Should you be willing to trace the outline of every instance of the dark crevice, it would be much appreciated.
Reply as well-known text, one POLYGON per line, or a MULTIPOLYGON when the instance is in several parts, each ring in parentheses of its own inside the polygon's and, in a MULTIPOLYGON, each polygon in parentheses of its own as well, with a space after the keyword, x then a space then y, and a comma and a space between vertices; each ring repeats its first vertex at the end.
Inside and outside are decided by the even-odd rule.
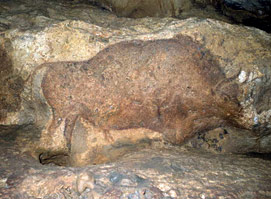
POLYGON ((246 153, 245 155, 250 158, 257 158, 271 161, 271 153, 264 153, 252 152, 248 152, 250 153, 246 153))
POLYGON ((43 165, 50 165, 48 164, 59 166, 67 166, 69 162, 69 155, 65 153, 54 153, 44 152, 39 155, 39 162, 43 165))

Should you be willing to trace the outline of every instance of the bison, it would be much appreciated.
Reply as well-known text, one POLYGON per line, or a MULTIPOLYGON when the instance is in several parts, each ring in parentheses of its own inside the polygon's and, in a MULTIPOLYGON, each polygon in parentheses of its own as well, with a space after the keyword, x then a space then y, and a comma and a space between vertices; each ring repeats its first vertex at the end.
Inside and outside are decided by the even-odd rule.
POLYGON ((238 99, 239 86, 231 79, 227 79, 216 60, 207 50, 187 36, 177 36, 171 39, 144 41, 136 40, 120 42, 104 49, 95 56, 89 60, 80 62, 59 62, 46 64, 47 70, 44 75, 41 85, 44 96, 53 111, 53 119, 48 130, 53 131, 60 125, 60 121, 65 121, 65 134, 69 148, 75 122, 78 117, 82 117, 105 132, 112 129, 145 128, 160 132, 164 135, 166 140, 174 144, 179 144, 197 132, 214 128, 225 124, 236 126, 240 125, 240 117, 242 113, 238 99))

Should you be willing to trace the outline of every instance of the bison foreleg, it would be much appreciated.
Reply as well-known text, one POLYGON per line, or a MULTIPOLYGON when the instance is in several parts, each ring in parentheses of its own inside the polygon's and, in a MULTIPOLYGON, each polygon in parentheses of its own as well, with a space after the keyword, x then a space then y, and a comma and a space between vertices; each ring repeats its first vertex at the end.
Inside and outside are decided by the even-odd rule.
POLYGON ((71 151, 71 146, 72 134, 74 129, 75 123, 77 119, 80 116, 78 115, 71 115, 67 117, 65 121, 65 125, 64 134, 69 152, 71 151))

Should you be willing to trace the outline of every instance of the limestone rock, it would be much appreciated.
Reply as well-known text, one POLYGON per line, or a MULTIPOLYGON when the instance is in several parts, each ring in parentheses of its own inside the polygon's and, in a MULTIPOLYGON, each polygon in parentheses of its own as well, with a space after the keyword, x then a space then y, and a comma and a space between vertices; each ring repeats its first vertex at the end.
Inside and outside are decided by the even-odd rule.
POLYGON ((214 20, 193 18, 182 20, 167 18, 144 18, 135 20, 117 17, 108 11, 101 11, 88 4, 75 4, 71 1, 16 0, 12 1, 1 1, 0 8, 0 151, 0 189, 0 198, 17 198, 21 199, 42 198, 46 199, 53 198, 193 198, 271 198, 270 161, 261 159, 270 159, 269 155, 261 156, 257 153, 270 153, 271 133, 271 106, 270 102, 271 72, 271 36, 263 31, 252 28, 237 26, 214 20), (196 137, 189 141, 190 147, 171 146, 168 142, 179 143, 195 134, 196 137), (224 154, 204 153, 201 149, 224 154), (245 153, 248 155, 233 155, 227 153, 245 153))
MULTIPOLYGON (((11 125, 19 126, 33 124, 43 128, 39 141, 31 143, 28 150, 35 151, 35 157, 43 153, 45 158, 51 156, 48 151, 65 156, 68 152, 66 147, 67 141, 65 137, 66 122, 62 117, 54 118, 55 105, 50 103, 49 90, 45 92, 46 84, 54 87, 54 82, 50 82, 49 75, 61 75, 61 67, 65 71, 73 70, 73 64, 78 63, 80 68, 84 71, 83 65, 89 63, 102 68, 103 63, 98 63, 99 59, 113 65, 109 57, 103 60, 102 53, 106 55, 106 49, 128 51, 128 49, 121 47, 125 44, 137 46, 135 40, 141 45, 150 44, 156 45, 162 40, 171 41, 177 38, 177 34, 187 38, 192 46, 191 54, 184 56, 186 51, 181 48, 184 53, 183 58, 189 61, 183 74, 187 75, 196 68, 197 62, 193 63, 192 57, 199 62, 206 62, 208 66, 215 66, 214 70, 219 71, 217 79, 212 80, 214 84, 210 83, 211 79, 205 82, 199 79, 205 75, 200 73, 200 78, 193 80, 204 85, 213 85, 222 80, 218 90, 225 94, 225 98, 219 97, 215 104, 225 105, 233 103, 233 107, 240 106, 241 116, 236 117, 234 113, 232 118, 228 116, 227 121, 236 121, 244 128, 255 133, 266 147, 270 140, 271 105, 270 100, 271 74, 270 70, 271 54, 271 35, 257 29, 232 25, 214 20, 208 19, 203 20, 192 18, 185 20, 180 20, 169 18, 160 19, 154 18, 145 18, 134 20, 117 17, 106 11, 103 15, 91 5, 84 6, 68 4, 64 8, 60 2, 42 1, 33 5, 28 1, 24 1, 18 8, 8 1, 0 4, 1 13, 0 19, 1 27, 0 37, 1 49, 1 86, 1 107, 11 107, 2 109, 1 116, 1 128, 11 125), (58 125, 52 134, 48 131, 53 121, 58 125), (238 89, 238 96, 231 91, 233 87, 238 89), (38 67, 42 64, 49 66, 51 62, 51 67, 38 67), (26 12, 18 12, 26 9, 26 12), (193 68, 188 68, 189 64, 193 68)), ((207 90, 212 87, 207 86, 202 95, 206 105, 212 102, 213 98, 207 90), (209 95, 212 100, 208 101, 209 95)), ((133 134, 137 134, 135 127, 147 127, 143 125, 135 126, 141 121, 137 120, 138 123, 126 125, 134 129, 133 134)), ((218 110, 219 118, 228 114, 223 108, 218 110)), ((75 72, 69 71, 71 77, 78 72, 88 81, 88 77, 79 71, 75 72)), ((152 80, 152 76, 146 72, 145 76, 148 80, 152 80)), ((102 74, 96 69, 97 78, 102 78, 102 74)), ((130 62, 141 61, 136 56, 130 62)), ((118 73, 105 73, 113 76, 117 77, 118 73)), ((184 105, 193 103, 196 101, 185 101, 184 105)), ((162 53, 157 55, 153 52, 159 59, 163 58, 162 53)), ((99 123, 102 113, 94 123, 99 123)), ((113 127, 113 122, 109 123, 105 125, 113 127)), ((104 110, 116 111, 110 107, 104 110)), ((199 130, 203 132, 203 128, 195 126, 199 130)), ((55 85, 61 87, 61 81, 55 85)), ((157 127, 150 130, 162 130, 157 127)), ((120 59, 126 59, 119 54, 120 59)), ((216 118, 215 120, 219 124, 220 120, 216 118)), ((199 73, 204 72, 201 67, 199 73)), ((60 99, 60 106, 64 105, 60 99)), ((164 44, 160 49, 165 49, 164 44)), ((139 53, 140 49, 133 52, 139 53)), ((79 106, 79 112, 83 109, 79 106)), ((149 115, 155 112, 149 111, 149 115)), ((143 129, 137 129, 140 133, 143 129)), ((170 136, 177 141, 176 137, 170 136)), ((175 90, 173 84, 171 89, 175 90)), ((128 57, 132 55, 132 50, 128 57)), ((51 79, 55 81, 57 77, 51 79)), ((88 91, 84 91, 85 96, 88 91)), ((237 108, 233 108, 235 113, 237 108)), ((172 115, 176 115, 173 110, 172 115)), ((73 129, 72 124, 69 128, 73 129)))
POLYGON ((255 132, 247 130, 228 127, 222 128, 217 128, 210 131, 200 133, 192 139, 187 142, 186 146, 215 153, 224 153, 222 154, 231 153, 247 154, 252 153, 271 153, 270 140, 270 135, 259 135, 255 134, 255 132))
POLYGON ((10 58, 7 53, 5 49, 0 48, 0 60, 1 64, 0 67, 1 71, 0 75, 1 83, 2 83, 0 89, 0 120, 7 117, 9 112, 15 112, 19 109, 21 102, 20 94, 22 93, 24 85, 24 82, 22 78, 18 75, 13 75, 14 73, 14 69, 10 58))
POLYGON ((157 17, 176 16, 181 12, 187 10, 189 10, 192 6, 192 1, 190 0, 170 0, 172 1, 164 0, 147 0, 143 1, 137 0, 99 0, 95 1, 97 2, 103 7, 115 13, 119 16, 137 18, 150 16, 148 17, 157 17))
POLYGON ((249 0, 245 1, 239 0, 216 0, 212 2, 212 3, 216 5, 216 7, 222 10, 223 14, 229 16, 236 21, 244 24, 254 26, 263 29, 268 32, 270 32, 271 30, 270 19, 271 21, 271 4, 270 0, 249 0))
POLYGON ((209 153, 205 153, 194 151, 187 151, 178 147, 171 147, 158 150, 147 149, 122 157, 119 161, 112 163, 98 165, 94 165, 83 168, 63 167, 58 167, 50 165, 41 165, 34 159, 32 159, 18 152, 16 144, 9 142, 9 145, 4 145, 0 139, 0 148, 2 152, 4 149, 6 153, 1 153, 0 158, 0 198, 6 199, 13 198, 25 199, 34 198, 41 198, 45 199, 50 198, 69 198, 73 199, 82 198, 90 198, 97 199, 106 198, 110 199, 115 198, 144 198, 148 199, 157 198, 182 198, 186 199, 197 198, 224 198, 229 199, 266 198, 270 198, 271 181, 270 172, 271 172, 270 161, 254 158, 248 156, 226 155, 216 155, 209 153))

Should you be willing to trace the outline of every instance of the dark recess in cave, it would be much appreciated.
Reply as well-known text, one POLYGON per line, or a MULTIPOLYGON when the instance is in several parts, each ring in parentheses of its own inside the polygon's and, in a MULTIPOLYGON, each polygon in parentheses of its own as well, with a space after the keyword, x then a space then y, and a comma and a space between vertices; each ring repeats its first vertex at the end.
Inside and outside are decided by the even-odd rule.
POLYGON ((271 161, 271 153, 263 153, 252 152, 245 154, 247 157, 252 158, 258 158, 271 161))

